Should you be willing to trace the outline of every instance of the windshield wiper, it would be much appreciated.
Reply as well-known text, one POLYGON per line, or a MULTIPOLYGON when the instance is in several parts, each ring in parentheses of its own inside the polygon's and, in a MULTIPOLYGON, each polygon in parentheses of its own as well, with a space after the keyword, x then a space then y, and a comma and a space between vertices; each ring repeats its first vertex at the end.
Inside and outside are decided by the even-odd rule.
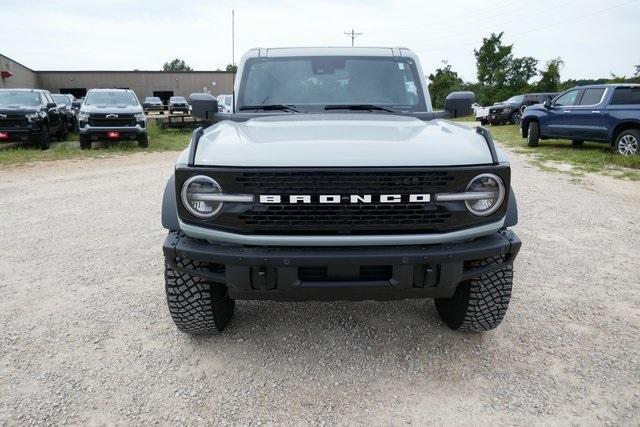
POLYGON ((266 111, 273 110, 278 110, 294 112, 300 112, 291 105, 275 104, 269 104, 267 105, 242 106, 238 109, 242 111, 247 110, 262 110, 266 111))
POLYGON ((325 106, 324 110, 342 110, 340 109, 359 111, 382 111, 394 113, 398 112, 389 108, 373 104, 338 104, 336 105, 329 105, 325 106))

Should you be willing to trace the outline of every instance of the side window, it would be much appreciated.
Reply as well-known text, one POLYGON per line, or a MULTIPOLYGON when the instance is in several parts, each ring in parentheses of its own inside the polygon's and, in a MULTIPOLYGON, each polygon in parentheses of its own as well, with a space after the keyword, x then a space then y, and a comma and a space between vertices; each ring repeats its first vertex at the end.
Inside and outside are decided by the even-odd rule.
POLYGON ((580 90, 576 89, 565 93, 558 98, 556 100, 554 104, 556 106, 573 106, 577 95, 579 91, 580 90))
POLYGON ((615 89, 611 103, 613 105, 640 105, 640 87, 627 87, 625 88, 617 88, 615 89))
POLYGON ((593 88, 589 89, 585 89, 582 97, 578 105, 584 105, 586 106, 591 105, 595 105, 600 103, 605 92, 605 88, 593 88))

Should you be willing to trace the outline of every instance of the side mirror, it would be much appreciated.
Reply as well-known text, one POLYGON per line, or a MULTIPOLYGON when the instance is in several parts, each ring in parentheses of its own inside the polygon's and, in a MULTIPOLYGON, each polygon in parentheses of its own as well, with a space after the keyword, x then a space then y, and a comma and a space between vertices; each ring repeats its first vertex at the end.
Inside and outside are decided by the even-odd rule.
POLYGON ((190 103, 192 108, 191 115, 202 120, 213 120, 214 116, 219 112, 217 99, 213 95, 206 93, 192 93, 189 98, 190 103))
POLYGON ((547 99, 543 102, 543 106, 548 109, 550 109, 552 105, 550 100, 548 99, 547 99))
POLYGON ((446 98, 444 107, 445 111, 449 113, 452 118, 468 116, 472 114, 473 110, 472 105, 475 101, 475 96, 473 92, 467 91, 457 91, 449 94, 446 98))
POLYGON ((47 108, 49 109, 56 108, 59 106, 55 103, 47 103, 47 108))

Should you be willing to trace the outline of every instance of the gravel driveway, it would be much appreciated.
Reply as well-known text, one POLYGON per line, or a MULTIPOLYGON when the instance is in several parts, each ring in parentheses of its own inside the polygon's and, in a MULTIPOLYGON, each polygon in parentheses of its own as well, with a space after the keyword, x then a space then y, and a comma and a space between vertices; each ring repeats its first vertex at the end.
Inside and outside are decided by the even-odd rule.
POLYGON ((0 170, 0 233, 3 241, 0 274, 0 424, 99 423, 138 424, 142 423, 295 424, 522 424, 639 424, 640 412, 640 184, 596 176, 575 180, 568 175, 546 172, 528 165, 523 157, 511 154, 521 215, 517 231, 524 244, 515 266, 514 297, 505 321, 496 331, 480 334, 450 332, 438 319, 432 301, 305 303, 238 302, 234 320, 221 336, 197 340, 176 331, 165 306, 161 244, 165 233, 160 224, 160 199, 176 153, 155 153, 109 158, 54 162, 0 170))

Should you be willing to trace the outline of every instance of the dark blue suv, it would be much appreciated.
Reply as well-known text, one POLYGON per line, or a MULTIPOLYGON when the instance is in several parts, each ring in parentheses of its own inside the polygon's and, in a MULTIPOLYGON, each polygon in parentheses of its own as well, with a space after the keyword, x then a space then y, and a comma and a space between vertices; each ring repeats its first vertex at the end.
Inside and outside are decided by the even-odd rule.
POLYGON ((537 146, 540 139, 565 139, 572 140, 574 146, 581 146, 584 140, 611 144, 616 152, 622 155, 637 155, 640 151, 640 84, 604 84, 579 87, 565 91, 551 101, 526 108, 521 121, 522 137, 527 138, 528 146, 537 146))

